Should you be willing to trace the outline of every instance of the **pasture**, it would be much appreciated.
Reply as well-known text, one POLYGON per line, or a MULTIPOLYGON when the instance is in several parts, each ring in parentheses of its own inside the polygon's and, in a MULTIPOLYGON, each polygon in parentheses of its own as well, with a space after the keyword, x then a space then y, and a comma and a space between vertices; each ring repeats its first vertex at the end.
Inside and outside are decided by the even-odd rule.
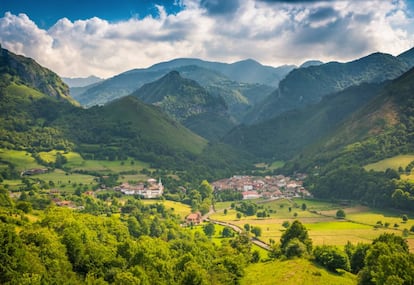
POLYGON ((146 200, 144 199, 140 201, 142 202, 146 205, 160 203, 158 204, 163 204, 166 209, 172 209, 175 214, 179 215, 182 220, 184 220, 186 216, 190 214, 191 212, 191 207, 185 204, 178 202, 166 200, 146 200))
POLYGON ((31 156, 31 154, 25 151, 0 149, 0 160, 2 161, 6 161, 14 165, 15 166, 17 170, 21 171, 36 168, 44 168, 44 166, 38 164, 35 159, 31 156))
POLYGON ((393 170, 398 170, 399 167, 405 168, 410 162, 414 161, 414 154, 412 155, 399 155, 379 161, 375 163, 369 164, 364 167, 367 170, 384 171, 388 168, 395 169, 393 170))
POLYGON ((241 280, 240 284, 243 285, 257 284, 257 280, 260 280, 260 285, 271 285, 275 284, 294 285, 300 284, 303 285, 326 284, 346 285, 357 284, 356 276, 347 272, 341 272, 340 274, 329 272, 324 268, 305 259, 293 259, 283 261, 277 260, 252 264, 249 265, 245 270, 245 275, 241 280))
MULTIPOLYGON (((285 221, 291 223, 296 219, 302 222, 308 230, 309 235, 313 241, 314 245, 330 245, 343 246, 349 241, 355 244, 360 242, 365 243, 369 243, 381 234, 387 232, 394 233, 398 235, 402 235, 404 229, 410 230, 414 223, 414 217, 409 216, 408 222, 402 222, 401 213, 368 208, 357 205, 344 207, 338 204, 313 200, 296 199, 292 201, 283 199, 261 203, 259 211, 265 210, 270 214, 265 218, 258 218, 255 216, 242 216, 239 220, 236 215, 237 213, 235 209, 228 210, 226 215, 223 211, 217 212, 210 216, 213 219, 230 223, 243 228, 246 223, 252 226, 258 226, 263 230, 260 239, 268 243, 271 240, 278 242, 285 229, 282 225, 285 221), (346 214, 346 219, 336 219, 336 211, 342 207, 346 214), (301 206, 304 202, 307 206, 307 210, 302 210, 301 206)), ((414 250, 414 234, 408 234, 407 240, 411 250, 414 250)))
POLYGON ((55 169, 55 170, 48 173, 30 176, 31 179, 39 179, 47 182, 52 181, 54 186, 50 188, 57 188, 63 190, 68 190, 72 191, 76 189, 80 185, 87 186, 90 191, 95 184, 96 184, 95 177, 90 175, 81 174, 75 173, 69 173, 59 169, 55 169))

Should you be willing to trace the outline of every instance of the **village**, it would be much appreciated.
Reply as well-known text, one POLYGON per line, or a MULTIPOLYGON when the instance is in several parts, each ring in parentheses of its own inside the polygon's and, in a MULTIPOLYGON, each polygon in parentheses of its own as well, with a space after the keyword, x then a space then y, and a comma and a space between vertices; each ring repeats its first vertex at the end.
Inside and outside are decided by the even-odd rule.
POLYGON ((303 181, 306 177, 306 174, 300 174, 298 173, 292 178, 288 176, 281 175, 260 177, 252 176, 240 176, 236 175, 230 178, 218 180, 212 183, 215 191, 232 190, 241 192, 243 196, 243 199, 255 199, 259 198, 272 199, 284 198, 303 197, 309 197, 312 195, 303 186, 303 181))

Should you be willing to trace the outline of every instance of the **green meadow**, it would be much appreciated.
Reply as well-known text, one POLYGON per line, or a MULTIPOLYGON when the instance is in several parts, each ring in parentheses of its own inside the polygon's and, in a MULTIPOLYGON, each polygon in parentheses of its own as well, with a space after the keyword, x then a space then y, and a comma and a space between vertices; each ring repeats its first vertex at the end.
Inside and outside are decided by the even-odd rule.
MULTIPOLYGON (((343 246, 349 241, 355 244, 360 242, 365 243, 369 243, 381 234, 385 232, 390 232, 398 235, 402 235, 404 229, 410 230, 414 223, 414 217, 410 216, 407 222, 402 221, 402 213, 368 208, 357 205, 351 205, 345 207, 335 203, 311 200, 296 199, 292 201, 282 199, 262 203, 264 201, 256 200, 261 202, 259 205, 269 213, 269 217, 265 218, 258 218, 255 216, 243 216, 238 220, 237 213, 234 209, 227 210, 227 215, 222 211, 217 212, 210 216, 213 219, 227 222, 238 226, 242 228, 247 224, 260 227, 262 231, 260 239, 266 242, 273 240, 278 242, 285 229, 282 225, 286 220, 290 223, 297 219, 302 222, 307 228, 314 245, 330 245, 343 246), (343 208, 346 214, 346 219, 337 219, 335 215, 337 210, 343 208), (307 210, 302 210, 301 206, 304 202, 307 206, 307 210)), ((414 250, 414 234, 410 233, 407 238, 411 250, 414 250)))
POLYGON ((80 185, 88 186, 88 190, 91 190, 94 185, 96 184, 95 177, 90 175, 81 174, 75 173, 69 173, 59 169, 55 169, 55 170, 47 173, 36 175, 30 176, 31 179, 40 179, 47 182, 52 181, 54 186, 50 188, 56 188, 62 190, 67 190, 72 191, 76 189, 80 185))
POLYGON ((166 209, 174 210, 173 211, 174 213, 180 216, 181 219, 184 220, 186 216, 190 214, 191 212, 191 207, 185 204, 178 202, 166 200, 147 200, 143 199, 145 200, 140 200, 146 205, 153 204, 160 203, 158 204, 163 204, 166 209))
POLYGON ((20 171, 21 171, 34 168, 44 168, 44 166, 38 164, 34 158, 28 153, 26 151, 10 150, 0 149, 0 164, 2 160, 3 161, 8 162, 12 164, 20 171))
POLYGON ((259 279, 261 285, 271 285, 275 284, 294 285, 300 284, 303 285, 328 284, 334 285, 353 285, 357 283, 356 276, 348 272, 334 273, 328 271, 324 268, 315 264, 308 260, 304 259, 294 259, 282 261, 278 260, 250 264, 245 270, 245 274, 240 283, 242 285, 256 284, 259 279))
POLYGON ((395 169, 393 170, 398 170, 399 167, 405 168, 410 162, 414 161, 414 155, 398 155, 391 158, 389 158, 379 161, 375 163, 369 164, 364 167, 367 170, 384 171, 388 168, 395 169))

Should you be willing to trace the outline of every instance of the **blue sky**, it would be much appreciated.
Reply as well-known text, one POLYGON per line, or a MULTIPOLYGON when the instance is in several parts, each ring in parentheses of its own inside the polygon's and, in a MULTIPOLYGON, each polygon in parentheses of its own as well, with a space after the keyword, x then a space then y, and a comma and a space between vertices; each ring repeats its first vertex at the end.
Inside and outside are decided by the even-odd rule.
POLYGON ((49 28, 55 24, 58 20, 65 17, 73 21, 82 19, 84 20, 95 17, 98 17, 112 22, 126 20, 132 17, 142 18, 148 15, 157 16, 158 12, 155 5, 160 5, 164 6, 169 14, 174 14, 182 9, 180 5, 176 4, 174 0, 162 0, 158 1, 138 0, 133 1, 129 0, 96 0, 92 1, 84 0, 37 0, 0 0, 0 15, 4 15, 5 12, 12 12, 13 14, 26 13, 40 27, 45 28, 49 28))
POLYGON ((13 52, 33 58, 43 65, 63 76, 72 77, 93 75, 109 77, 130 69, 147 67, 158 62, 181 57, 190 57, 216 61, 229 62, 252 58, 266 65, 300 64, 306 60, 315 59, 326 61, 349 61, 379 51, 396 55, 414 46, 413 1, 401 0, 162 0, 156 1, 142 0, 92 1, 84 0, 60 1, 24 0, 0 0, 0 44, 13 52))

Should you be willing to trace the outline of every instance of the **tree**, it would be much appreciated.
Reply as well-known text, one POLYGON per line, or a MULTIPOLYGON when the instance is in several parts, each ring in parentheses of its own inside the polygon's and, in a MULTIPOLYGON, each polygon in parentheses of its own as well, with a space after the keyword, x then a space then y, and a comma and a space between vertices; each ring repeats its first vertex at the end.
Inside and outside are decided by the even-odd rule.
POLYGON ((307 206, 304 202, 301 207, 301 208, 304 212, 307 208, 307 206))
POLYGON ((402 214, 402 219, 405 224, 408 220, 408 217, 405 213, 403 216, 402 214))
POLYGON ((335 272, 339 269, 342 269, 348 271, 350 270, 350 264, 349 259, 345 252, 341 251, 337 247, 324 245, 325 246, 317 246, 313 252, 315 257, 316 262, 324 266, 329 270, 335 272))
POLYGON ((248 232, 249 232, 251 228, 249 224, 244 224, 244 229, 248 232))
POLYGON ((374 284, 414 284, 414 256, 409 253, 407 242, 402 237, 387 233, 384 233, 374 240, 372 244, 366 253, 365 261, 365 265, 358 275, 359 277, 359 284, 372 284, 375 280, 374 284), (404 283, 389 283, 390 281, 404 280, 404 283))
POLYGON ((285 228, 289 228, 290 224, 290 222, 288 221, 284 221, 282 224, 283 227, 285 228))
POLYGON ((207 223, 207 224, 203 226, 203 230, 205 234, 209 237, 213 236, 215 232, 215 227, 213 223, 207 223))
POLYGON ((222 237, 224 238, 233 237, 234 235, 233 230, 229 227, 227 226, 223 228, 222 233, 222 237))
MULTIPOLYGON (((282 252, 287 253, 289 243, 295 239, 297 239, 298 242, 302 243, 305 247, 305 252, 310 253, 312 249, 312 242, 308 235, 308 233, 306 229, 300 221, 296 220, 295 220, 286 231, 282 234, 281 239, 280 238, 282 252)), ((289 246, 292 247, 300 247, 300 245, 298 245, 296 241, 294 243, 289 246)), ((294 250, 289 251, 294 252, 295 248, 294 250)), ((297 248, 298 250, 301 248, 297 248)))
POLYGON ((16 208, 24 212, 25 213, 30 213, 32 210, 32 204, 29 202, 22 201, 18 201, 16 204, 16 208))
POLYGON ((258 250, 254 250, 252 253, 252 255, 251 262, 254 263, 258 263, 260 260, 260 254, 258 250))
POLYGON ((293 238, 293 239, 289 241, 284 249, 284 253, 286 257, 290 258, 295 257, 301 257, 306 253, 308 252, 305 244, 302 242, 297 238, 293 238))
POLYGON ((262 230, 260 227, 255 226, 251 228, 251 232, 255 235, 256 238, 260 236, 261 236, 262 230))
POLYGON ((343 209, 339 209, 336 213, 336 216, 338 219, 342 219, 346 217, 346 214, 343 209))
POLYGON ((203 200, 207 198, 211 198, 212 197, 213 189, 211 185, 209 184, 207 180, 203 180, 200 185, 199 187, 199 191, 201 195, 203 200))

